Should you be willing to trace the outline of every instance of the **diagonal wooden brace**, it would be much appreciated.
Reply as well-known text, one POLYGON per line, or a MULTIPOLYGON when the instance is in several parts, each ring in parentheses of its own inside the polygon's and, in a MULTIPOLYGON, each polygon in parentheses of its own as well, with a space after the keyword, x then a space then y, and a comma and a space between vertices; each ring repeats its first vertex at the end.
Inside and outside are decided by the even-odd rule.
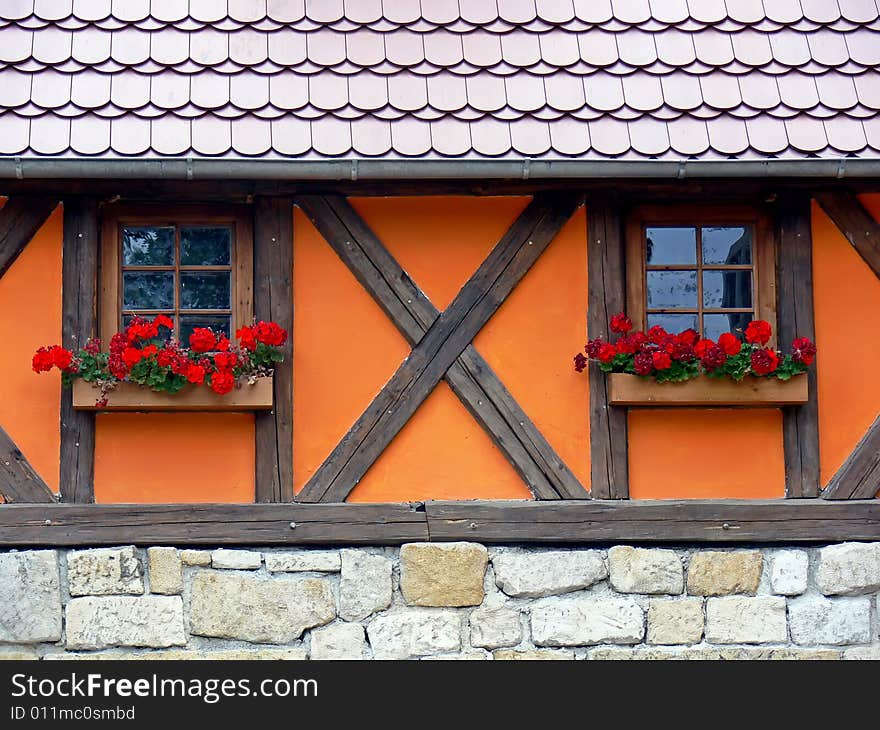
POLYGON ((444 376, 537 494, 544 498, 587 497, 587 493, 543 438, 470 343, 569 218, 579 203, 578 196, 564 195, 554 199, 533 200, 449 306, 440 314, 344 201, 307 198, 297 200, 408 340, 416 343, 410 355, 298 495, 301 502, 343 501, 438 383, 444 376), (540 463, 533 455, 540 451, 540 463))

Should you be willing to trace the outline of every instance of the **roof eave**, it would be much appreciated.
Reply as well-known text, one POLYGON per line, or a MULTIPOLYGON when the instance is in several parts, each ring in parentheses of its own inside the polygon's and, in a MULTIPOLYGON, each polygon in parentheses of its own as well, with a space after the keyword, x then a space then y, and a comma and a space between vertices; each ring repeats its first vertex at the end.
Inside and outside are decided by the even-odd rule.
POLYGON ((880 159, 850 158, 733 160, 591 160, 575 159, 553 160, 532 159, 450 160, 422 159, 359 159, 345 158, 326 160, 171 158, 100 159, 36 157, 0 157, 0 179, 158 179, 203 180, 244 179, 355 181, 362 180, 429 179, 507 179, 626 178, 670 179, 701 178, 781 178, 808 177, 837 179, 880 177, 880 159))

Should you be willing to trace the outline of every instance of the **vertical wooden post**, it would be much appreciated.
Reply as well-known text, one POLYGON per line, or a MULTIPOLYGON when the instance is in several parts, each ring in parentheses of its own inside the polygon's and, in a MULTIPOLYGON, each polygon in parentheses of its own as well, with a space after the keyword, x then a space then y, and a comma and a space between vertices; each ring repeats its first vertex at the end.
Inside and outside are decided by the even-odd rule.
POLYGON ((276 369, 274 381, 274 405, 271 411, 260 412, 255 415, 255 457, 256 463, 255 482, 257 502, 289 502, 293 500, 292 359, 293 298, 292 291, 293 247, 292 202, 288 199, 259 197, 254 202, 254 309, 257 320, 274 321, 289 332, 290 336, 284 348, 284 361, 276 369))
MULTIPOLYGON (((77 350, 94 334, 96 323, 96 300, 98 253, 98 208, 96 199, 75 197, 64 199, 62 282, 62 345, 68 349, 77 350)), ((94 471, 95 413, 73 410, 71 389, 63 389, 61 399, 60 494, 63 502, 94 503, 94 471)))
MULTIPOLYGON (((594 196, 587 199, 588 269, 588 337, 609 337, 608 324, 611 315, 626 310, 625 252, 622 217, 620 207, 610 196, 594 196)), ((629 497, 628 474, 627 409, 610 407, 605 374, 592 362, 589 369, 590 396, 591 494, 594 499, 625 499, 629 497)))
MULTIPOLYGON (((780 195, 776 205, 775 226, 778 246, 777 263, 777 288, 778 344, 783 351, 788 348, 795 337, 803 336, 815 339, 813 291, 811 223, 811 203, 809 193, 786 191, 780 195)), ((808 370, 809 400, 805 405, 783 408, 783 429, 786 481, 786 496, 796 498, 815 498, 819 492, 819 450, 817 385, 816 366, 808 370)))

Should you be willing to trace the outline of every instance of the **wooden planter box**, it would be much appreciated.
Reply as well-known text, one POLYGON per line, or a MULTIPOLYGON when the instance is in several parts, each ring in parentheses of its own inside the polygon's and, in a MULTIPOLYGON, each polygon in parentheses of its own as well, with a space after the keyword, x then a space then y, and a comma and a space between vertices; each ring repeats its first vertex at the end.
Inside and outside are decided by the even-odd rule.
POLYGON ((187 386, 176 394, 158 393, 132 383, 121 383, 108 393, 108 405, 98 408, 96 404, 100 391, 89 383, 79 379, 75 380, 72 387, 73 407, 78 410, 105 411, 250 411, 271 409, 273 405, 273 377, 258 378, 252 386, 245 382, 228 394, 218 395, 205 386, 187 386))
POLYGON ((701 405, 750 407, 800 405, 808 401, 808 378, 803 374, 784 382, 777 379, 746 377, 741 383, 725 379, 718 380, 705 377, 700 377, 681 383, 659 383, 633 375, 618 373, 608 374, 609 401, 614 406, 697 406, 701 405))

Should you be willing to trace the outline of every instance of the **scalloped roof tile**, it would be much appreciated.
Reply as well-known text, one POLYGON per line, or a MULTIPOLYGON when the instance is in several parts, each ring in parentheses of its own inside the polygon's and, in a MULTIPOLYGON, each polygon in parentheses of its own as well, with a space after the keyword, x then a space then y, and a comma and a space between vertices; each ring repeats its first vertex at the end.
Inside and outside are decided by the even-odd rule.
POLYGON ((880 156, 880 0, 357 0, 2 0, 0 8, 0 154, 89 156, 364 157, 728 158, 880 156))

